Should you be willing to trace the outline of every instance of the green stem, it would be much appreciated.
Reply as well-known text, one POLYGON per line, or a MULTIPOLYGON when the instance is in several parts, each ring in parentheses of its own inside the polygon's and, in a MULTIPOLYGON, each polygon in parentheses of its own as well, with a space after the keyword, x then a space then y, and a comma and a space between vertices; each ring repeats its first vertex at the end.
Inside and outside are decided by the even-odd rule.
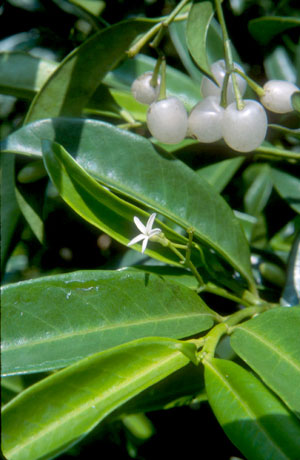
POLYGON ((203 292, 208 292, 224 298, 226 298, 240 304, 246 306, 244 307, 249 307, 253 306, 253 304, 244 299, 232 294, 225 289, 217 286, 211 283, 207 283, 204 287, 197 291, 200 293, 203 292))
POLYGON ((248 76, 243 72, 237 68, 233 68, 234 72, 238 74, 243 78, 245 79, 247 83, 259 97, 262 97, 265 93, 264 89, 248 76))
MULTIPOLYGON (((234 65, 232 56, 231 45, 222 8, 221 4, 221 0, 215 0, 215 3, 217 15, 222 31, 223 38, 224 52, 226 66, 226 70, 227 74, 231 76, 233 85, 234 92, 236 100, 236 103, 238 110, 242 110, 244 108, 244 104, 239 89, 234 71, 234 65)), ((229 82, 224 79, 224 81, 226 84, 229 82)))
POLYGON ((199 359, 205 361, 212 359, 214 356, 216 348, 221 338, 226 334, 230 335, 238 324, 245 319, 250 318, 257 314, 259 314, 269 309, 271 307, 267 305, 251 307, 241 310, 223 318, 222 322, 213 327, 204 338, 205 340, 203 348, 199 355, 199 359))
POLYGON ((286 150, 269 147, 265 147, 261 146, 254 151, 259 154, 263 154, 258 156, 263 157, 271 158, 270 157, 281 159, 284 158, 289 159, 300 160, 300 153, 298 152, 290 152, 286 150))
POLYGON ((158 99, 158 101, 165 99, 166 99, 166 60, 164 56, 161 59, 161 78, 160 91, 158 99))

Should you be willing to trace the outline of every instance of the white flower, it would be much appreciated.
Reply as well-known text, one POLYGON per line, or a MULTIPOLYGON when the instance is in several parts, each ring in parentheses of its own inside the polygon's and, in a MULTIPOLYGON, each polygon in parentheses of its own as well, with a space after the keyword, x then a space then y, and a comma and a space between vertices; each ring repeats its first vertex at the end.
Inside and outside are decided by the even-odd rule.
POLYGON ((135 224, 140 231, 141 233, 131 240, 126 246, 130 246, 142 240, 144 240, 142 246, 142 252, 143 254, 145 250, 149 240, 153 236, 158 234, 162 231, 158 228, 152 229, 153 224, 156 216, 156 213, 152 213, 154 214, 151 214, 147 222, 146 226, 144 226, 138 217, 134 216, 134 220, 135 224))

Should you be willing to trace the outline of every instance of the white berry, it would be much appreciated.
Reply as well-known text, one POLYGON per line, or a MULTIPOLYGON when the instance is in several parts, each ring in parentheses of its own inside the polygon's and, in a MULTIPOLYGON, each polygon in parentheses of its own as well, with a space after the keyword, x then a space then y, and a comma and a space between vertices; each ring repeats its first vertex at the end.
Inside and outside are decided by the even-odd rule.
POLYGON ((262 105, 256 101, 252 100, 244 100, 245 107, 241 110, 238 110, 235 102, 231 104, 225 109, 222 122, 222 132, 224 140, 232 149, 241 152, 249 152, 259 147, 265 137, 267 129, 267 115, 262 105))
POLYGON ((147 125, 150 132, 156 139, 164 143, 173 144, 177 143, 183 140, 187 133, 188 117, 186 110, 182 102, 178 99, 174 97, 170 97, 153 103, 150 106, 147 113, 147 125))
MULTIPOLYGON (((212 96, 221 97, 222 86, 226 72, 226 65, 224 60, 218 60, 211 65, 211 71, 219 85, 218 87, 213 81, 206 77, 203 77, 201 84, 201 90, 203 97, 212 96)), ((228 82, 227 91, 227 104, 235 101, 232 79, 231 75, 228 82)), ((242 96, 245 92, 247 84, 246 82, 240 75, 236 74, 236 80, 241 94, 242 96)), ((240 71, 244 72, 242 67, 236 63, 234 63, 234 67, 240 71)))
POLYGON ((196 137, 201 142, 207 143, 214 142, 222 138, 222 121, 224 110, 219 103, 219 98, 213 96, 209 96, 200 101, 193 109, 188 118, 188 133, 191 135, 196 137))
POLYGON ((146 72, 138 77, 133 83, 131 87, 132 94, 137 101, 146 104, 150 104, 156 100, 159 94, 160 86, 160 77, 158 76, 157 84, 155 87, 151 85, 151 81, 153 74, 152 72, 146 72))
POLYGON ((261 103, 269 110, 276 113, 286 113, 290 112, 294 110, 291 101, 291 97, 293 93, 300 90, 296 85, 292 83, 287 81, 275 80, 270 80, 265 84, 263 88, 265 93, 260 99, 261 103))

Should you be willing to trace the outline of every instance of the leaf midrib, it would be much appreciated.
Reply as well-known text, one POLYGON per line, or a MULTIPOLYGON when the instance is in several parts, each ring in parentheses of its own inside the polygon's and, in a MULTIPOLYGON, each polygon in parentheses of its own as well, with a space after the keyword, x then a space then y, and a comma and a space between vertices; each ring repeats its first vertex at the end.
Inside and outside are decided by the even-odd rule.
POLYGON ((217 369, 211 365, 210 366, 211 370, 215 372, 215 373, 220 379, 223 383, 234 396, 241 407, 242 407, 252 420, 264 434, 266 437, 271 443, 275 448, 275 449, 283 455, 283 458, 286 458, 285 452, 281 450, 280 446, 277 445, 273 439, 273 438, 268 435, 268 433, 265 428, 259 421, 259 420, 256 415, 251 409, 249 405, 248 405, 241 399, 239 395, 229 383, 223 376, 217 369))
POLYGON ((168 317, 160 318, 153 318, 150 320, 138 321, 134 321, 121 325, 113 326, 107 326, 103 328, 85 329, 80 331, 76 331, 76 333, 65 333, 59 336, 53 336, 41 341, 37 340, 24 343, 26 344, 22 344, 11 346, 6 348, 2 347, 2 353, 13 350, 23 348, 34 346, 41 344, 49 343, 57 341, 58 342, 65 339, 78 337, 83 335, 107 332, 107 331, 115 329, 116 330, 125 328, 129 328, 146 324, 164 322, 166 323, 184 319, 192 320, 194 318, 196 319, 210 317, 213 321, 213 315, 209 313, 197 313, 192 315, 184 314, 169 318, 168 317))
POLYGON ((294 368, 295 368, 298 373, 300 373, 300 362, 299 365, 291 359, 287 359, 287 356, 290 357, 290 355, 285 354, 281 352, 279 347, 276 348, 272 347, 273 343, 265 339, 260 335, 258 335, 252 330, 244 328, 242 326, 237 328, 238 331, 239 329, 245 333, 247 333, 251 336, 252 336, 260 342, 264 344, 267 348, 271 349, 274 354, 278 356, 286 363, 290 365, 294 368))
MULTIPOLYGON (((63 424, 67 423, 75 417, 78 416, 88 410, 92 407, 100 403, 103 398, 103 394, 102 392, 98 398, 92 400, 92 402, 83 404, 66 414, 65 417, 60 418, 59 421, 55 421, 50 424, 43 430, 39 431, 39 435, 31 436, 29 440, 21 445, 19 444, 13 449, 9 451, 9 455, 13 455, 23 450, 27 446, 36 442, 40 438, 57 429, 63 424)), ((133 379, 122 388, 122 383, 119 391, 125 392, 126 387, 131 387, 133 383, 141 379, 151 372, 153 368, 157 369, 165 366, 169 362, 180 356, 181 352, 177 351, 170 356, 160 361, 158 366, 156 361, 151 367, 141 372, 133 379)), ((134 390, 131 390, 131 393, 127 393, 127 396, 123 399, 119 397, 119 401, 111 408, 111 406, 104 411, 97 421, 98 423, 113 410, 130 399, 136 394, 134 390)), ((116 392, 115 387, 110 387, 105 394, 107 399, 112 392, 116 392)), ((140 391, 141 391, 149 386, 144 383, 140 391)), ((155 379, 155 382, 160 380, 155 379)))

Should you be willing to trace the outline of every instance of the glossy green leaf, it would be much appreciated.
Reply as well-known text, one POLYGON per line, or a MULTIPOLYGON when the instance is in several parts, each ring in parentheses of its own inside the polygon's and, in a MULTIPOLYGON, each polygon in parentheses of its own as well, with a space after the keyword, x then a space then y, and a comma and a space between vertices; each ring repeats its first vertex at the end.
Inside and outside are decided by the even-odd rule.
POLYGON ((59 65, 54 62, 32 56, 32 55, 22 52, 5 52, 0 54, 0 93, 7 94, 22 98, 32 98, 59 65))
POLYGON ((226 186, 243 163, 245 158, 241 157, 235 157, 237 158, 228 159, 206 166, 197 170, 197 174, 208 182, 220 193, 221 193, 226 186))
POLYGON ((289 205, 293 209, 300 214, 300 179, 297 177, 280 170, 273 168, 272 169, 271 173, 275 188, 279 194, 289 205))
MULTIPOLYGON (((36 155, 40 154, 40 139, 51 138, 63 143, 67 150, 75 156, 78 163, 99 181, 112 190, 158 212, 185 229, 191 226, 195 228, 195 237, 213 248, 252 283, 248 245, 239 223, 226 203, 207 182, 202 180, 197 174, 180 161, 168 155, 163 156, 156 151, 147 139, 118 129, 108 124, 92 120, 56 119, 40 121, 24 128, 10 137, 4 145, 5 150, 36 155)), ((123 235, 132 235, 129 231, 129 222, 136 208, 131 207, 132 211, 127 213, 128 219, 127 230, 117 230, 118 224, 106 224, 106 231, 123 243, 129 242, 123 235), (117 229, 112 232, 111 225, 117 229)), ((59 175, 61 166, 56 166, 56 177, 52 178, 58 189, 61 190, 59 175)), ((124 212, 124 201, 118 207, 118 215, 124 212)), ((106 195, 109 191, 103 191, 104 203, 107 208, 106 195)), ((106 218, 106 213, 102 213, 96 215, 106 218)), ((101 194, 95 192, 98 200, 101 194)), ((92 218, 91 223, 95 218, 95 212, 92 218)), ((72 194, 79 191, 73 190, 72 194)))
MULTIPOLYGON (((64 200, 82 217, 90 223, 108 234, 121 243, 126 244, 135 236, 133 220, 134 216, 139 217, 142 221, 146 222, 149 216, 145 211, 121 199, 101 185, 88 174, 59 144, 48 141, 43 141, 43 152, 46 168, 53 183, 64 200)), ((150 243, 150 247, 146 250, 146 254, 168 263, 179 265, 178 257, 169 249, 158 245, 157 243, 150 243)), ((172 240, 184 242, 186 239, 156 219, 156 223, 166 236, 172 240)), ((133 246, 141 251, 141 244, 137 244, 133 246)))
POLYGON ((264 66, 267 78, 270 80, 273 79, 284 80, 296 83, 296 70, 286 49, 282 46, 278 46, 269 54, 267 56, 264 61, 264 66))
POLYGON ((264 45, 270 42, 274 36, 278 35, 287 30, 296 27, 300 27, 300 19, 296 17, 265 16, 260 18, 249 21, 249 25, 248 25, 250 33, 262 44, 264 45))
POLYGON ((61 115, 78 116, 81 112, 104 77, 113 67, 117 65, 124 56, 126 51, 136 36, 150 28, 153 22, 145 20, 129 20, 109 27, 97 33, 68 55, 51 75, 33 101, 26 118, 25 123, 29 123, 38 119, 61 115))
POLYGON ((5 406, 2 415, 2 446, 4 455, 10 460, 33 460, 51 455, 88 432, 106 416, 143 390, 184 366, 190 361, 184 354, 195 353, 195 346, 189 343, 184 343, 169 339, 148 338, 135 341, 88 357, 48 377, 26 390, 5 406))
POLYGON ((11 249, 12 241, 13 237, 20 214, 19 207, 16 198, 14 184, 15 158, 8 155, 1 154, 0 160, 1 162, 1 172, 2 176, 1 187, 1 272, 4 273, 5 265, 11 249))
POLYGON ((259 316, 241 324, 235 329, 231 339, 231 344, 236 353, 256 372, 273 391, 279 395, 288 406, 300 416, 300 395, 299 391, 300 385, 300 308, 294 308, 280 307, 264 313, 259 316))
POLYGON ((273 185, 270 166, 267 164, 252 164, 244 171, 243 176, 247 189, 247 190, 244 196, 244 204, 246 213, 256 216, 263 211, 270 197, 272 191, 273 185))
POLYGON ((156 336, 178 338, 187 337, 207 329, 213 325, 213 313, 192 290, 154 274, 123 270, 121 271, 82 271, 32 280, 2 287, 2 373, 7 374, 42 371, 66 366, 93 353, 139 338, 149 336, 156 336))
POLYGON ((34 234, 39 241, 43 244, 45 240, 45 230, 43 218, 43 191, 42 194, 39 185, 34 184, 30 184, 26 185, 16 184, 15 191, 16 199, 18 203, 19 208, 34 234))
POLYGON ((197 3, 195 3, 192 7, 189 14, 187 23, 186 34, 187 42, 190 53, 202 72, 213 78, 210 68, 206 52, 206 42, 208 29, 214 14, 212 3, 208 1, 197 3))
POLYGON ((202 80, 203 74, 195 64, 189 53, 186 37, 186 25, 187 21, 175 21, 169 25, 169 31, 171 39, 182 62, 185 68, 193 80, 199 84, 202 80))
POLYGON ((208 400, 218 420, 228 437, 245 456, 249 460, 264 460, 268 459, 285 460, 295 460, 300 458, 300 427, 299 420, 289 412, 285 405, 252 374, 235 363, 230 361, 218 359, 213 359, 205 364, 205 381, 208 400))
POLYGON ((184 405, 191 404, 195 400, 207 400, 204 385, 204 377, 203 366, 200 365, 196 366, 192 363, 190 363, 149 388, 148 388, 133 398, 112 415, 117 418, 121 414, 130 414, 140 412, 148 412, 163 409, 167 409, 184 405))
MULTIPOLYGON (((300 305, 300 269, 299 271, 300 263, 300 228, 294 239, 294 240, 289 257, 287 267, 286 280, 284 288, 281 299, 281 305, 291 306, 300 305)), ((300 225, 300 218, 298 222, 300 225)))

